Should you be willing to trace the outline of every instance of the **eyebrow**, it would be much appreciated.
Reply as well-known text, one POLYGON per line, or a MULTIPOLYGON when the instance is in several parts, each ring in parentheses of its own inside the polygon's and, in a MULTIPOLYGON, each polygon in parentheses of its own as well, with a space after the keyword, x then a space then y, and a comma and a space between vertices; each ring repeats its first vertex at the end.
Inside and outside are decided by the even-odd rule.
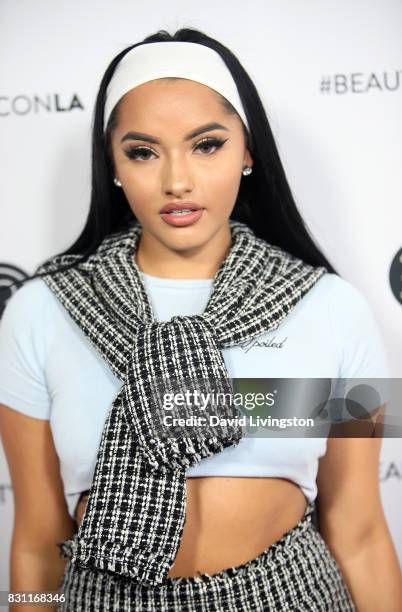
MULTIPOLYGON (((205 132, 210 131, 215 129, 219 129, 229 131, 228 128, 221 124, 216 122, 211 122, 195 129, 188 133, 184 138, 184 142, 188 141, 197 136, 205 132)), ((158 140, 154 137, 140 132, 136 132, 130 131, 125 134, 121 140, 121 142, 128 140, 141 140, 149 142, 155 144, 160 144, 158 140)))

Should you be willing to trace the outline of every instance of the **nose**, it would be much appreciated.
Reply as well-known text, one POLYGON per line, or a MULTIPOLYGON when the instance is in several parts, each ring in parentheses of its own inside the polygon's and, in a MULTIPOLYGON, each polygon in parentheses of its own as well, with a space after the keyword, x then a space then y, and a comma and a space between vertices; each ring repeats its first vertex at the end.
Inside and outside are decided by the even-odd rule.
POLYGON ((172 195, 175 197, 182 197, 186 194, 192 192, 194 187, 193 179, 189 163, 185 160, 184 156, 178 156, 174 158, 167 159, 164 167, 162 183, 163 181, 163 191, 165 195, 172 195))

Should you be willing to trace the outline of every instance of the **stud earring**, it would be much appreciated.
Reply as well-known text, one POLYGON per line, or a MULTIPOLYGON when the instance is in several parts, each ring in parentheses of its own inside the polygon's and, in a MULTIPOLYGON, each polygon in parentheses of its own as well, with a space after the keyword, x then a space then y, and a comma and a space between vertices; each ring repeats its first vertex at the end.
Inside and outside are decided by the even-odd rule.
POLYGON ((250 175, 252 172, 252 168, 249 166, 245 166, 242 172, 243 175, 246 176, 250 175))
POLYGON ((114 179, 114 183, 117 187, 121 187, 122 185, 120 181, 115 177, 114 179))

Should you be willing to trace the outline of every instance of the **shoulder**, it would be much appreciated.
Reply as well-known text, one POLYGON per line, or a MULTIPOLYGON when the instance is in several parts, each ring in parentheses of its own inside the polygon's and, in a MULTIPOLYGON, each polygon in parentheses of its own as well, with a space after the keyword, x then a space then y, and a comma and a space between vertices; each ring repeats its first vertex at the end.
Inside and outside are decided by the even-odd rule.
POLYGON ((345 280, 336 273, 325 272, 312 287, 311 294, 315 293, 317 297, 327 299, 333 308, 341 310, 348 307, 349 309, 370 308, 368 301, 363 292, 356 287, 349 281, 345 280))
POLYGON ((22 317, 29 314, 39 313, 43 312, 43 308, 51 301, 51 292, 45 283, 40 277, 27 281, 14 292, 6 303, 2 318, 2 323, 11 319, 22 317))
POLYGON ((348 281, 335 274, 328 273, 328 295, 331 320, 336 332, 340 333, 347 330, 353 335, 358 335, 366 332, 375 334, 379 332, 379 322, 373 306, 364 292, 348 281))
POLYGON ((369 323, 377 327, 377 321, 373 306, 363 292, 350 282, 333 273, 327 272, 320 277, 307 295, 318 302, 322 307, 325 303, 327 307, 327 314, 330 310, 331 323, 339 327, 338 332, 342 326, 346 326, 351 327, 363 316, 361 323, 369 323))
POLYGON ((15 291, 6 303, 0 322, 0 342, 3 352, 5 345, 17 347, 21 350, 34 350, 36 354, 43 354, 47 349, 49 339, 52 335, 53 323, 54 318, 52 313, 55 308, 55 299, 51 291, 41 278, 35 278, 27 281, 15 291))
POLYGON ((343 306, 348 306, 352 308, 370 308, 368 300, 362 291, 349 281, 334 273, 328 273, 324 276, 327 277, 329 289, 333 300, 333 304, 340 308, 343 306))
POLYGON ((380 318, 371 302, 363 291, 359 289, 350 282, 334 274, 328 274, 329 322, 335 342, 338 348, 341 365, 340 377, 371 378, 386 378, 390 377, 388 356, 380 324, 380 318))

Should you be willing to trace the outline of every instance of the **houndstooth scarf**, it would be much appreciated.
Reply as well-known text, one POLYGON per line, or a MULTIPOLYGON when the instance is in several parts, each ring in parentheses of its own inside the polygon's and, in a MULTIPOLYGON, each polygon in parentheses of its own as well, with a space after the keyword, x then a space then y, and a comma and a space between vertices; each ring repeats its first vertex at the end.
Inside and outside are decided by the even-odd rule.
MULTIPOLYGON (((147 585, 156 585, 163 582, 174 562, 180 543, 186 516, 186 469, 230 446, 238 444, 242 436, 242 429, 233 421, 195 433, 179 430, 184 435, 168 435, 162 431, 157 391, 161 389, 183 388, 192 381, 211 382, 226 391, 231 389, 224 360, 220 349, 238 345, 275 328, 327 270, 323 267, 313 267, 261 239, 243 222, 229 220, 232 239, 230 250, 215 275, 212 294, 203 314, 191 316, 175 316, 164 322, 156 322, 134 254, 141 234, 140 223, 135 220, 125 230, 109 234, 84 262, 79 262, 79 255, 58 255, 38 267, 37 272, 54 272, 43 279, 123 384, 108 412, 102 434, 86 510, 82 522, 74 538, 58 545, 68 544, 72 561, 77 572, 82 568, 111 572, 147 585), (62 265, 76 261, 76 265, 66 271, 55 272, 62 265)), ((233 417, 233 408, 223 406, 218 414, 233 417)))

